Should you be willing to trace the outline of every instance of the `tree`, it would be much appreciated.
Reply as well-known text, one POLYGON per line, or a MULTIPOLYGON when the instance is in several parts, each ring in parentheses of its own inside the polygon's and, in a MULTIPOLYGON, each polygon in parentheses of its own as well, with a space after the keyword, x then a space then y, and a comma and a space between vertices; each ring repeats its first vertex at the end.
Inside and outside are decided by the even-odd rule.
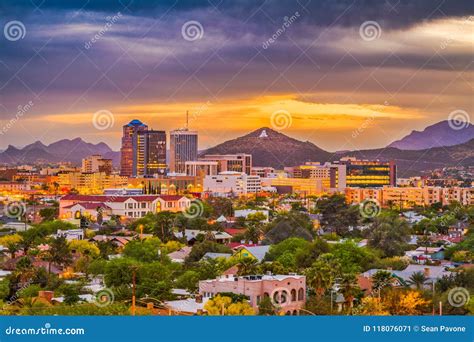
POLYGON ((313 241, 313 225, 307 214, 296 212, 291 212, 280 215, 266 227, 265 240, 272 244, 276 244, 286 239, 293 237, 301 238, 309 241, 313 241))
POLYGON ((52 221, 56 219, 58 215, 59 211, 57 207, 45 207, 47 208, 40 209, 39 214, 42 217, 43 221, 52 221))
POLYGON ((366 297, 361 300, 361 304, 354 310, 354 314, 359 315, 363 315, 378 316, 380 315, 385 316, 390 314, 381 299, 376 297, 366 297))
POLYGON ((166 242, 173 238, 173 227, 175 219, 175 214, 171 212, 167 211, 163 211, 155 214, 155 221, 153 227, 153 231, 154 235, 158 237, 162 241, 166 242))
POLYGON ((319 261, 315 261, 311 267, 306 269, 305 273, 308 285, 314 289, 318 297, 322 297, 325 292, 332 286, 336 276, 335 270, 331 268, 329 264, 321 260, 317 260, 319 261))
POLYGON ((70 250, 80 254, 83 256, 88 256, 92 258, 96 258, 100 255, 100 251, 98 247, 93 243, 89 241, 85 240, 73 240, 69 242, 69 248, 70 250))
POLYGON ((387 293, 385 297, 384 304, 388 311, 393 315, 419 315, 423 313, 430 301, 423 299, 419 291, 408 290, 410 291, 396 290, 395 289, 387 293))
POLYGON ((162 244, 159 238, 150 238, 149 239, 139 240, 133 240, 126 244, 123 251, 124 256, 132 258, 142 262, 151 262, 159 260, 163 260, 168 258, 167 256, 162 254, 162 244))
POLYGON ((272 302, 272 301, 269 296, 264 296, 261 300, 258 306, 258 315, 267 316, 273 316, 278 314, 278 310, 272 302))
POLYGON ((386 256, 390 257, 404 254, 405 247, 410 238, 410 227, 406 221, 390 215, 386 215, 377 217, 374 222, 368 230, 367 234, 368 236, 368 242, 369 246, 377 248, 383 251, 386 256))
POLYGON ((51 266, 53 263, 59 266, 66 266, 70 264, 72 260, 72 256, 70 251, 68 245, 66 238, 62 236, 55 238, 51 239, 49 243, 49 248, 45 254, 45 258, 48 262, 48 273, 51 273, 51 266))
POLYGON ((233 303, 231 297, 218 295, 208 300, 203 308, 207 311, 208 315, 221 316, 227 315, 229 316, 236 315, 240 316, 255 315, 254 309, 246 302, 239 302, 233 303))
POLYGON ((346 235, 350 226, 357 226, 360 216, 358 207, 354 206, 350 206, 347 204, 345 196, 340 194, 336 194, 328 197, 324 197, 317 202, 317 209, 322 215, 321 223, 323 227, 328 229, 342 236, 346 235))
POLYGON ((380 297, 382 290, 388 287, 391 287, 393 278, 393 274, 391 272, 383 270, 378 270, 372 277, 372 287, 373 291, 377 293, 379 297, 380 297))
POLYGON ((424 285, 428 279, 423 272, 419 271, 412 274, 409 278, 409 282, 410 284, 415 286, 415 288, 419 290, 422 289, 423 289, 424 285))
POLYGON ((206 202, 212 209, 212 216, 215 218, 219 217, 222 215, 229 217, 227 216, 232 216, 233 212, 233 205, 232 200, 222 197, 211 197, 206 200, 206 202))
POLYGON ((197 271, 191 270, 187 270, 181 275, 176 279, 176 286, 179 288, 183 288, 188 290, 192 292, 196 291, 198 287, 198 283, 200 279, 200 275, 197 271))
POLYGON ((248 257, 245 257, 240 259, 237 265, 238 269, 238 275, 241 276, 249 275, 257 273, 256 271, 257 269, 257 265, 258 261, 256 259, 248 257))
POLYGON ((186 262, 196 262, 201 260, 204 255, 209 252, 218 253, 232 253, 232 250, 228 247, 224 245, 211 241, 205 241, 201 242, 197 242, 194 244, 190 253, 186 259, 186 262))
POLYGON ((105 284, 109 287, 118 287, 122 285, 128 285, 132 283, 132 275, 131 268, 139 264, 135 261, 128 258, 118 258, 110 261, 106 263, 104 276, 105 284))

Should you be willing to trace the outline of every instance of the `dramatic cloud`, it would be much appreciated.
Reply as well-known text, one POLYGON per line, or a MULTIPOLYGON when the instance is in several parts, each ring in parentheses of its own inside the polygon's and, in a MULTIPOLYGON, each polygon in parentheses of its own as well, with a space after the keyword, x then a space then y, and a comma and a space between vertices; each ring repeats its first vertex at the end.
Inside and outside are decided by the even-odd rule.
POLYGON ((0 7, 2 32, 6 24, 14 20, 20 21, 26 29, 24 39, 10 40, 4 35, 0 37, 0 119, 3 126, 17 114, 18 108, 32 101, 33 105, 0 138, 0 149, 10 144, 23 145, 39 139, 45 142, 78 135, 92 141, 104 141, 117 149, 122 125, 136 116, 154 127, 169 130, 183 125, 186 109, 193 115, 192 126, 201 132, 200 147, 206 147, 261 126, 269 126, 270 114, 280 109, 292 114, 292 124, 285 133, 312 141, 329 150, 383 146, 411 131, 447 118, 450 112, 458 108, 473 113, 472 92, 473 5, 468 1, 300 1, 215 1, 159 1, 157 5, 147 1, 90 1, 83 8, 83 1, 35 1, 3 1, 0 7), (106 131, 95 131, 91 121, 93 114, 103 108, 115 114, 115 126, 106 131), (187 36, 183 26, 194 24, 198 36, 187 36), (350 134, 362 125, 365 131, 353 139, 350 134))

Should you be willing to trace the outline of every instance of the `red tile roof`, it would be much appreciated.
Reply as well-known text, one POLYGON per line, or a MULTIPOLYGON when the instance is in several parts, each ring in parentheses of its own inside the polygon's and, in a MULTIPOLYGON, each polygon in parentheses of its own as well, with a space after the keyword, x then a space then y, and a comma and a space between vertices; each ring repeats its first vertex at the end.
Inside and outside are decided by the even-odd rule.
POLYGON ((64 208, 68 209, 76 205, 80 205, 84 208, 93 210, 99 208, 97 207, 110 209, 110 207, 105 204, 101 202, 97 203, 98 202, 78 202, 71 205, 64 207, 64 208))
POLYGON ((62 201, 66 201, 89 202, 89 203, 96 202, 101 203, 112 202, 124 202, 129 199, 133 199, 139 202, 151 202, 159 198, 163 199, 165 201, 176 201, 184 197, 179 195, 129 195, 121 196, 89 195, 79 195, 69 194, 71 195, 66 195, 61 198, 62 201))
POLYGON ((244 233, 246 230, 247 229, 232 228, 228 228, 223 230, 230 235, 234 236, 237 235, 244 233))

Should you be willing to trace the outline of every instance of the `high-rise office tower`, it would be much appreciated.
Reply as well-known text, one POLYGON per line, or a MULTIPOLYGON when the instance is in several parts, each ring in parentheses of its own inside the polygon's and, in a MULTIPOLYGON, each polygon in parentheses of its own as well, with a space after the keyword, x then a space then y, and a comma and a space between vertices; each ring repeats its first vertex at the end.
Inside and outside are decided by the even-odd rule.
POLYGON ((134 135, 133 144, 133 170, 132 174, 134 177, 147 176, 152 176, 158 174, 164 175, 167 167, 166 162, 166 131, 146 130, 148 131, 139 131, 134 135))
POLYGON ((188 114, 187 112, 186 124, 186 128, 172 131, 170 133, 170 172, 183 173, 187 172, 186 171, 185 161, 196 161, 198 154, 198 133, 195 131, 190 131, 188 128, 188 114))
POLYGON ((129 177, 133 175, 134 148, 133 148, 134 136, 139 132, 148 130, 148 126, 144 124, 138 120, 132 120, 131 122, 123 126, 123 134, 121 148, 121 162, 120 175, 129 177))

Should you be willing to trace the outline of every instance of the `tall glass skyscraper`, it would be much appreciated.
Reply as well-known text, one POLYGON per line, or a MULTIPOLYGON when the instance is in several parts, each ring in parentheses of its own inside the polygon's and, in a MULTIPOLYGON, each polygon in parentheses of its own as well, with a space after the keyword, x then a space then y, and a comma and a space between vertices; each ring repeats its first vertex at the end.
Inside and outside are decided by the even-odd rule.
POLYGON ((133 167, 133 176, 135 177, 159 175, 164 175, 167 167, 166 162, 166 131, 146 130, 148 131, 140 131, 134 136, 133 147, 134 154, 133 167))
POLYGON ((144 124, 139 120, 132 120, 131 122, 123 126, 123 134, 121 146, 121 161, 120 174, 123 176, 131 177, 133 174, 134 148, 133 147, 134 136, 139 132, 148 130, 148 126, 144 124))
POLYGON ((175 130, 170 132, 170 172, 182 173, 186 173, 185 162, 188 161, 196 161, 198 156, 198 133, 195 131, 191 131, 187 129, 180 130, 175 130))

